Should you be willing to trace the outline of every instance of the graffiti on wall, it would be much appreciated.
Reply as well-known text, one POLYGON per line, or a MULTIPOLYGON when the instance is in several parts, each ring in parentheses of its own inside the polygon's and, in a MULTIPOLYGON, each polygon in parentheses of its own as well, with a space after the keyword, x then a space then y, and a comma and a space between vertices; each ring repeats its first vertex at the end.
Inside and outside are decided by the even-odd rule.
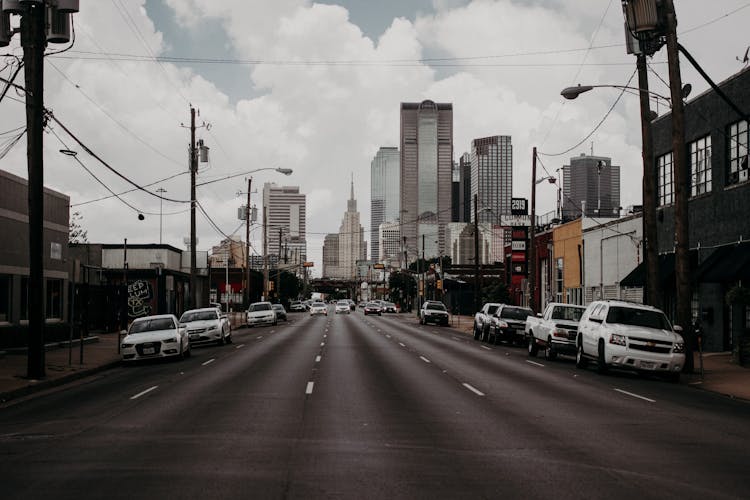
POLYGON ((150 315, 152 310, 151 302, 153 297, 153 290, 150 282, 143 280, 137 280, 128 283, 128 317, 135 318, 150 315))

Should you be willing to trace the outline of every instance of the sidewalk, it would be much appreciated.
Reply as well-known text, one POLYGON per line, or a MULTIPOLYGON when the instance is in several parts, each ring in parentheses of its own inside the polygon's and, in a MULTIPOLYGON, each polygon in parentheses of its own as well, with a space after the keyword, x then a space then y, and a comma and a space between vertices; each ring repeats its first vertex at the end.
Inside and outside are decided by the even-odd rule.
MULTIPOLYGON (((117 347, 118 333, 105 333, 84 339, 82 363, 80 345, 76 340, 69 349, 67 342, 48 345, 45 353, 46 375, 43 380, 30 380, 26 378, 27 370, 27 357, 25 352, 0 352, 0 403, 68 383, 120 364, 120 357, 117 347)), ((744 368, 732 362, 731 352, 705 353, 703 359, 704 374, 702 379, 700 372, 700 361, 697 354, 695 360, 695 374, 683 375, 681 383, 750 402, 750 368, 744 368)), ((455 331, 472 336, 473 317, 467 316, 451 316, 451 326, 455 331)), ((398 316, 411 319, 417 323, 415 314, 404 314, 398 316)))

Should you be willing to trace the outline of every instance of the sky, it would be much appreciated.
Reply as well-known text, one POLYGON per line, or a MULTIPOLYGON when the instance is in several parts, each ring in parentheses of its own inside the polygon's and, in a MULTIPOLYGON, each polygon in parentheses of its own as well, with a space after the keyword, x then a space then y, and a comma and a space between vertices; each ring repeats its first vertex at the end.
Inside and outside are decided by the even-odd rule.
MULTIPOLYGON (((159 243, 162 220, 162 241, 182 249, 190 228, 188 158, 190 105, 199 111, 197 136, 210 148, 209 162, 200 165, 198 183, 239 175, 198 187, 197 198, 210 219, 198 213, 198 250, 209 250, 228 234, 244 237, 244 222, 237 220, 237 209, 244 201, 248 174, 253 178, 252 204, 260 205, 263 182, 297 186, 307 195, 308 256, 320 273, 323 235, 337 232, 347 205, 351 175, 365 233, 369 238, 370 162, 380 146, 399 146, 399 103, 429 100, 454 104, 454 160, 469 149, 472 138, 510 134, 513 145, 513 196, 530 197, 532 147, 540 152, 539 180, 582 153, 609 156, 621 169, 621 206, 641 203, 642 164, 638 97, 610 88, 598 88, 569 102, 559 96, 562 88, 576 84, 637 86, 634 57, 625 52, 621 2, 614 0, 359 0, 315 2, 300 0, 103 0, 81 2, 81 11, 74 15, 75 43, 65 52, 45 58, 45 105, 87 148, 128 179, 150 190, 165 189, 164 201, 139 191, 106 198, 133 188, 86 152, 59 124, 51 122, 44 137, 45 186, 70 195, 71 213, 76 211, 91 243, 159 243), (272 170, 277 167, 294 169, 289 178, 272 170), (61 148, 79 151, 75 158, 60 153, 61 148)), ((749 0, 675 0, 679 40, 717 83, 743 69, 741 58, 750 43, 747 28, 750 11, 749 0)), ((14 130, 26 124, 22 93, 11 90, 0 104, 0 168, 27 179, 25 137, 5 152, 14 130)), ((664 48, 650 60, 650 88, 668 96, 666 54, 664 48)), ((0 49, 0 76, 9 79, 22 52, 16 35, 10 46, 0 49)), ((546 181, 537 187, 537 213, 555 210, 557 189, 546 181)), ((683 82, 692 84, 692 98, 709 87, 683 56, 680 61, 683 82)), ((262 249, 260 228, 253 226, 250 241, 256 250, 262 249)), ((61 51, 66 45, 49 45, 47 52, 61 51)), ((658 113, 668 110, 662 101, 658 113)))

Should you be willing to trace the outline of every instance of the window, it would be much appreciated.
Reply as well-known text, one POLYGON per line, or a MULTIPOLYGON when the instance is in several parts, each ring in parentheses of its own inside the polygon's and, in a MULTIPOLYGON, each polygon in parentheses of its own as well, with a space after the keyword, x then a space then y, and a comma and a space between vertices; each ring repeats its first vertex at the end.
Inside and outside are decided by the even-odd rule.
POLYGON ((658 175, 657 179, 658 189, 658 206, 664 206, 673 203, 674 199, 673 165, 673 157, 671 152, 659 157, 657 161, 658 165, 658 175))
POLYGON ((711 182, 712 178, 711 163, 711 145, 710 136, 706 136, 689 144, 690 160, 691 182, 691 196, 697 196, 706 193, 711 192, 711 182))
POLYGON ((0 322, 10 322, 11 290, 11 285, 12 281, 10 275, 0 275, 0 322))
POLYGON ((727 180, 727 185, 737 184, 748 180, 748 139, 749 135, 748 128, 748 122, 744 120, 729 126, 729 168, 727 180))
POLYGON ((563 263, 564 262, 562 258, 558 258, 556 261, 556 282, 555 286, 556 292, 556 302, 563 302, 563 288, 564 284, 563 263))
POLYGON ((46 296, 46 307, 45 311, 47 319, 62 319, 62 304, 63 292, 62 294, 63 281, 59 279, 47 279, 46 296))

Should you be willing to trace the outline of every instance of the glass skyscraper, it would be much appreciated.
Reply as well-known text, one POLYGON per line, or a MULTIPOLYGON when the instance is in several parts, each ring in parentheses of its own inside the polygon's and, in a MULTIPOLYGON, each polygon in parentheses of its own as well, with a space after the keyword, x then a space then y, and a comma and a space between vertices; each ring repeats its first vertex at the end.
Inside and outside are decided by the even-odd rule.
MULTIPOLYGON (((499 224, 500 214, 510 214, 512 193, 512 170, 513 164, 511 136, 497 136, 474 139, 471 145, 471 199, 468 203, 473 204, 474 195, 477 195, 478 222, 483 223, 499 224)), ((474 217, 474 209, 471 205, 470 219, 473 223, 474 217)))
POLYGON ((399 195, 400 167, 400 157, 398 147, 381 147, 371 162, 371 213, 370 230, 371 258, 375 263, 393 256, 380 254, 379 227, 383 223, 396 221, 399 217, 400 201, 399 195))

